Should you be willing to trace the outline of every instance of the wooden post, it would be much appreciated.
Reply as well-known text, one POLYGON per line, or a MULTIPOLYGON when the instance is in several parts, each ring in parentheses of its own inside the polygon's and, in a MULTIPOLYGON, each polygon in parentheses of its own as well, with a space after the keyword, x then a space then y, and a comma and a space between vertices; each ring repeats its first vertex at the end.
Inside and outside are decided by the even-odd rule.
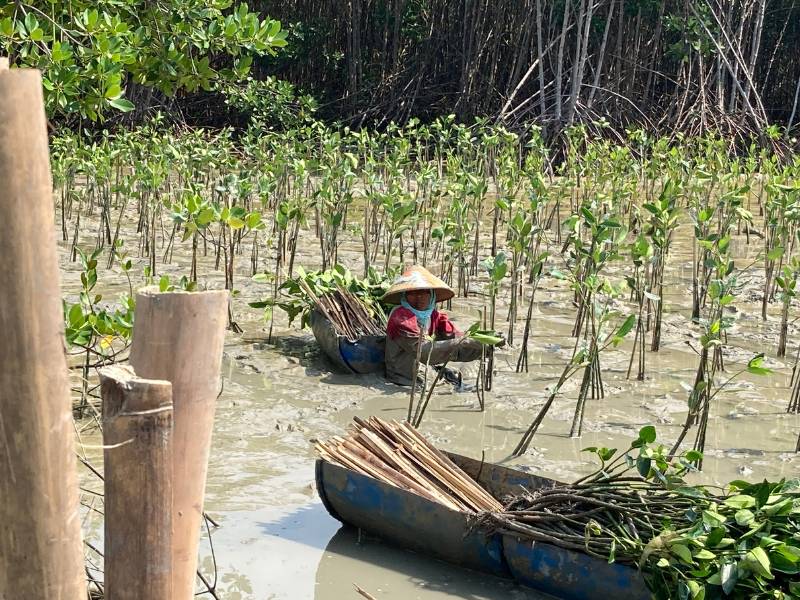
POLYGON ((163 600, 172 598, 172 444, 173 423, 172 386, 168 381, 138 379, 130 366, 109 366, 100 371, 103 411, 105 515, 104 576, 105 600, 163 600))
POLYGON ((130 362, 139 377, 166 380, 172 383, 172 396, 174 408, 173 463, 173 596, 174 600, 192 600, 194 593, 204 494, 216 400, 220 390, 220 366, 227 320, 228 292, 223 290, 191 293, 181 291, 161 293, 153 286, 140 291, 136 297, 135 323, 130 362))
POLYGON ((7 60, 0 67, 0 289, 3 295, 0 304, 0 507, 0 598, 57 598, 61 600, 84 600, 87 596, 81 535, 73 424, 67 366, 64 349, 64 327, 55 236, 55 221, 41 78, 39 71, 23 69, 7 70, 7 60))

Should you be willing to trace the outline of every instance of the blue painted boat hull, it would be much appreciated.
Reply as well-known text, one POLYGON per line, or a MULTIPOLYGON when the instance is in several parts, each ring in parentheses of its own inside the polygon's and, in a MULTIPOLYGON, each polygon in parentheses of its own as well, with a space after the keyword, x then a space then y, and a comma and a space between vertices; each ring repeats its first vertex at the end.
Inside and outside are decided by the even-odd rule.
MULTIPOLYGON (((640 573, 635 569, 548 544, 518 539, 514 536, 497 534, 488 535, 473 527, 468 516, 421 497, 332 463, 319 459, 316 464, 317 491, 329 514, 342 522, 362 529, 396 545, 435 557, 468 568, 515 580, 526 586, 566 600, 645 600, 650 597, 640 573)), ((497 465, 489 464, 448 452, 449 457, 470 476, 496 497, 501 498, 510 493, 518 493, 521 485, 530 490, 555 486, 558 482, 497 465)))
POLYGON ((472 531, 466 515, 425 499, 417 495, 383 483, 372 478, 319 459, 316 466, 318 492, 329 513, 341 522, 355 526, 404 548, 430 555, 455 564, 507 578, 511 577, 503 556, 501 535, 486 536, 477 530, 472 531))
POLYGON ((358 340, 352 341, 338 334, 329 320, 315 310, 310 313, 309 323, 316 340, 324 354, 338 367, 345 372, 359 374, 383 372, 385 364, 385 336, 362 336, 358 340))
POLYGON ((503 552, 512 576, 521 584, 566 600, 587 600, 597 598, 609 600, 646 600, 651 597, 639 571, 625 565, 614 563, 610 564, 598 558, 545 543, 522 540, 510 535, 503 535, 503 552))

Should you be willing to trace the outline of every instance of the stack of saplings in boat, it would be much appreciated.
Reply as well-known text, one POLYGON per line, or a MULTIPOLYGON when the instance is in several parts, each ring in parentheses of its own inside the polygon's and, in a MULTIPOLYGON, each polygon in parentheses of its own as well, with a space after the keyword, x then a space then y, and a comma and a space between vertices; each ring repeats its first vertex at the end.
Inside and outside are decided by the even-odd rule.
POLYGON ((354 341, 363 336, 380 336, 385 334, 385 317, 381 312, 375 318, 362 300, 338 284, 334 291, 320 295, 315 294, 311 288, 301 277, 296 280, 303 291, 313 303, 323 316, 332 323, 337 333, 347 337, 350 341, 354 341))
POLYGON ((445 455, 428 442, 417 430, 404 422, 385 421, 373 416, 367 422, 355 416, 354 422, 346 437, 334 437, 330 441, 316 444, 316 448, 321 457, 330 462, 335 462, 358 472, 440 503, 454 510, 472 513, 503 510, 503 505, 472 479, 445 455))

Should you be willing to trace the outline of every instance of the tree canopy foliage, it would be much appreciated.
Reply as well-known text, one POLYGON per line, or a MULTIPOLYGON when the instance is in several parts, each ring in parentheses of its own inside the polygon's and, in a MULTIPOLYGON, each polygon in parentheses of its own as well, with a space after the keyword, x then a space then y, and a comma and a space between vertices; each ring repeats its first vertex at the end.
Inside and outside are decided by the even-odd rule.
POLYGON ((129 111, 135 107, 125 92, 132 82, 171 97, 180 91, 210 90, 225 82, 243 79, 248 73, 254 56, 269 54, 286 45, 286 33, 279 22, 252 12, 245 2, 233 7, 231 0, 99 0, 51 0, 34 2, 11 2, 0 8, 0 54, 9 55, 13 66, 39 68, 43 71, 46 107, 49 115, 62 120, 77 116, 95 121, 103 119, 110 110, 129 111))

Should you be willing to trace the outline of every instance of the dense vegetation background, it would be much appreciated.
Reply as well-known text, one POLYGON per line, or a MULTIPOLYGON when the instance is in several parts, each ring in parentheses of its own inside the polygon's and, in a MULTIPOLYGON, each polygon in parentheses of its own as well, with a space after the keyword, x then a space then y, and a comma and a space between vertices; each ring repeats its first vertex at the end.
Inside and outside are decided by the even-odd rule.
POLYGON ((480 116, 501 120, 511 128, 534 122, 551 135, 574 123, 601 123, 617 133, 632 125, 659 133, 719 131, 726 135, 764 133, 770 126, 797 127, 800 86, 800 4, 795 0, 253 0, 235 6, 230 1, 57 0, 50 2, 13 2, 0 9, 0 52, 11 56, 13 64, 38 66, 45 71, 49 111, 58 125, 109 118, 131 123, 158 109, 180 123, 235 126, 253 110, 280 124, 318 107, 322 119, 377 126, 452 113, 463 122, 480 116), (116 110, 133 112, 122 120, 116 110))

